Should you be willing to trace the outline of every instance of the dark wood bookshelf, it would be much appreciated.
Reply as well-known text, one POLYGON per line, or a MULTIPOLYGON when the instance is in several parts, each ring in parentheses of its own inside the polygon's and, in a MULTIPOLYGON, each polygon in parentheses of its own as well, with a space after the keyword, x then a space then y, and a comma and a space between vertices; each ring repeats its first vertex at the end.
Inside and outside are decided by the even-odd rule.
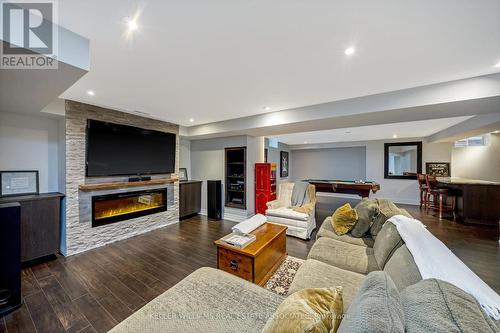
POLYGON ((246 209, 246 147, 233 147, 229 148, 225 148, 225 206, 235 208, 246 209))

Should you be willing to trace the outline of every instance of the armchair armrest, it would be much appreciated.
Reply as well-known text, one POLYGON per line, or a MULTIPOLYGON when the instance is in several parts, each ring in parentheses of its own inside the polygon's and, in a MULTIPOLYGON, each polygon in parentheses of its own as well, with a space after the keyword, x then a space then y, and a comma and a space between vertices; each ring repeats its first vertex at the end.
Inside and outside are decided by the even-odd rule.
POLYGON ((279 200, 277 198, 276 200, 270 201, 266 203, 267 208, 270 209, 275 209, 279 208, 281 204, 279 200))

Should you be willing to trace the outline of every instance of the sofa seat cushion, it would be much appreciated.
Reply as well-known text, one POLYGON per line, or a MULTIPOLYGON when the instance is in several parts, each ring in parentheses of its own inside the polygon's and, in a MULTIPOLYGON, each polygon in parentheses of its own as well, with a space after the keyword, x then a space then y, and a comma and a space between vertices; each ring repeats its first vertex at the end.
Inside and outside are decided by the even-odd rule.
POLYGON ((127 332, 254 332, 260 332, 266 323, 267 319, 272 315, 285 298, 221 270, 205 267, 197 270, 140 309, 110 331, 114 333, 127 332))
POLYGON ((339 328, 338 333, 357 333, 378 332, 403 333, 405 328, 405 321, 399 293, 389 276, 381 271, 377 271, 367 275, 349 309, 345 314, 339 328))
POLYGON ((342 286, 343 288, 343 301, 344 311, 348 308, 356 294, 365 276, 365 275, 341 269, 313 259, 307 259, 297 271, 288 292, 289 295, 300 290, 308 288, 320 288, 342 286))
POLYGON ((386 263, 384 267, 384 271, 389 275, 395 284, 399 291, 401 291, 407 287, 416 283, 422 280, 421 275, 411 253, 409 251, 406 245, 403 245, 397 249, 391 257, 386 263))
POLYGON ((321 237, 325 237, 352 244, 367 247, 373 247, 374 241, 370 236, 359 238, 353 237, 350 233, 343 235, 338 235, 334 232, 333 227, 331 223, 331 216, 328 216, 324 221, 319 230, 317 234, 317 239, 321 237))
POLYGON ((313 259, 321 261, 327 264, 335 266, 339 268, 344 269, 363 274, 366 274, 375 270, 379 270, 374 254, 374 249, 356 245, 355 245, 323 237, 315 242, 308 255, 308 259, 313 259))
POLYGON ((307 221, 309 217, 309 215, 305 213, 298 212, 292 209, 293 208, 282 207, 278 207, 280 208, 272 209, 267 209, 266 211, 266 215, 269 216, 273 216, 296 220, 307 221))
POLYGON ((412 333, 415 332, 458 332, 500 332, 494 321, 485 313, 482 310, 475 298, 459 288, 449 283, 435 279, 427 279, 408 287, 401 294, 401 299, 406 319, 406 332, 412 333))
POLYGON ((274 216, 267 216, 267 222, 269 222, 283 225, 288 226, 295 227, 303 229, 307 229, 309 222, 308 220, 296 220, 282 217, 274 216))

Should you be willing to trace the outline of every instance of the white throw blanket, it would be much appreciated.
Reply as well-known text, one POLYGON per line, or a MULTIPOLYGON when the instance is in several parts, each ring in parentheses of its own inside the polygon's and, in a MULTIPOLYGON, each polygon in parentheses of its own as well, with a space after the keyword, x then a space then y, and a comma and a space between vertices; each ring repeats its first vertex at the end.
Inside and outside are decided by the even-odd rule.
POLYGON ((256 214, 250 218, 239 223, 232 227, 233 232, 235 232, 241 234, 247 234, 251 232, 266 222, 266 220, 267 220, 265 216, 261 214, 256 214))
POLYGON ((489 316, 496 320, 500 320, 500 296, 472 271, 439 240, 428 231, 420 221, 401 215, 396 215, 387 220, 395 225, 401 237, 405 242, 413 257, 423 279, 436 278, 450 283, 470 294, 475 298, 489 316))

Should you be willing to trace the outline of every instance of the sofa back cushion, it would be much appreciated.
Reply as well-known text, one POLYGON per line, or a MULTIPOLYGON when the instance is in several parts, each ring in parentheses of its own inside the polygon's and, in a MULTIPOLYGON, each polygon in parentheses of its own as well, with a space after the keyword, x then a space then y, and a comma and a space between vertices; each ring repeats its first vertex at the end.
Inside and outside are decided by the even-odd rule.
POLYGON ((406 332, 410 333, 419 332, 500 332, 493 320, 485 313, 482 310, 475 298, 452 284, 436 279, 427 279, 408 287, 401 294, 401 301, 403 306, 405 317, 406 332))
POLYGON ((395 215, 402 214, 402 212, 392 201, 385 199, 376 199, 379 207, 378 213, 375 217, 373 222, 370 228, 370 234, 375 240, 382 227, 389 218, 395 215))
POLYGON ((374 218, 378 212, 378 205, 376 201, 368 198, 363 198, 354 208, 356 211, 358 216, 358 220, 351 232, 352 237, 362 237, 368 232, 370 228, 374 218))
POLYGON ((404 242, 400 236, 395 225, 391 223, 385 223, 379 233, 375 241, 373 246, 375 259, 380 269, 383 269, 387 261, 394 253, 404 242))
POLYGON ((399 291, 401 291, 407 287, 416 283, 422 280, 421 275, 415 262, 412 255, 405 244, 404 244, 396 250, 386 263, 383 270, 390 276, 399 291))
POLYGON ((367 275, 362 284, 355 298, 351 304, 343 319, 337 332, 342 333, 389 332, 404 332, 404 319, 402 306, 400 300, 400 296, 398 291, 391 279, 384 271, 375 271, 367 275))
POLYGON ((291 199, 294 186, 294 183, 292 183, 286 182, 288 183, 284 183, 280 184, 279 188, 278 199, 282 205, 280 206, 289 207, 291 206, 291 199))

